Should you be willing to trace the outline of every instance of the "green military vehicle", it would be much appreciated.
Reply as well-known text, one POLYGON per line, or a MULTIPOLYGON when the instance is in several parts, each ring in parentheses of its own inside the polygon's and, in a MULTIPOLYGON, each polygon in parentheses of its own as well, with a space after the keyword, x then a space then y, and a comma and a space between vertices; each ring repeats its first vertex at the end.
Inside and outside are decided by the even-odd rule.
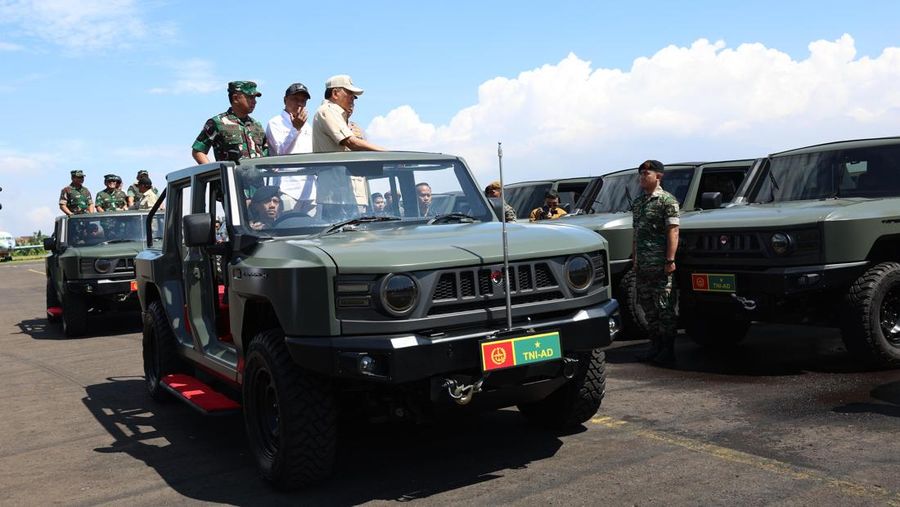
MULTIPOLYGON (((607 174, 596 178, 589 186, 576 206, 575 212, 553 223, 587 227, 603 236, 608 241, 612 283, 615 298, 621 303, 621 312, 624 337, 635 339, 643 338, 645 334, 634 316, 634 278, 631 271, 633 237, 631 203, 642 191, 639 185, 637 169, 633 168, 607 174)), ((662 182, 663 188, 674 195, 680 204, 683 213, 706 209, 718 208, 740 195, 741 186, 755 161, 748 159, 705 163, 682 163, 667 165, 662 182)))
POLYGON ((847 349, 884 365, 900 365, 900 172, 900 137, 828 143, 769 155, 755 173, 742 200, 748 204, 711 213, 701 212, 682 220, 678 262, 682 319, 692 339, 707 345, 732 345, 743 339, 752 321, 819 324, 840 327, 847 349))
MULTIPOLYGON (((146 212, 112 212, 100 214, 87 214, 58 217, 55 222, 53 235, 44 239, 44 248, 51 253, 45 259, 46 285, 46 303, 48 319, 52 321, 61 320, 65 336, 78 336, 86 333, 89 312, 124 309, 138 310, 135 279, 134 256, 143 249, 146 238, 144 231, 146 212)), ((154 234, 161 230, 161 215, 154 224, 154 234)))
POLYGON ((207 164, 171 173, 161 202, 166 202, 166 228, 161 248, 145 249, 136 259, 139 295, 144 312, 144 365, 149 393, 155 400, 173 396, 208 414, 242 411, 252 453, 264 478, 280 488, 301 487, 324 479, 331 471, 335 454, 337 417, 420 421, 445 411, 515 406, 533 422, 558 429, 584 423, 597 411, 605 390, 604 348, 617 333, 617 302, 611 298, 605 240, 581 227, 508 225, 508 270, 504 269, 501 224, 495 215, 499 202, 488 202, 462 159, 442 154, 391 152, 350 152, 296 155, 207 164), (427 181, 435 194, 454 195, 452 210, 437 215, 417 201, 415 185, 427 181), (387 191, 407 197, 381 212, 373 212, 370 195, 387 191), (216 217, 223 216, 227 237, 217 242, 211 225, 216 217))
POLYGON ((531 211, 544 205, 545 195, 548 191, 553 190, 559 194, 560 206, 569 214, 581 197, 585 189, 593 178, 589 177, 577 177, 574 178, 541 180, 518 182, 505 185, 504 190, 506 202, 510 204, 516 212, 517 219, 527 221, 530 217, 531 211))

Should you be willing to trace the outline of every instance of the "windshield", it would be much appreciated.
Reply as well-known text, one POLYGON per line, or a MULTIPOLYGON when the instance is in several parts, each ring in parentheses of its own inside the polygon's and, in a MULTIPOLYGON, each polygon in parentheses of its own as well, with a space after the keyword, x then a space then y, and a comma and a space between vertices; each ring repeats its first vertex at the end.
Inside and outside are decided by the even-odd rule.
POLYGON ((630 171, 628 172, 606 176, 602 176, 602 187, 595 200, 584 212, 589 214, 626 212, 630 210, 632 202, 641 192, 638 176, 636 171, 630 171))
POLYGON ((771 158, 764 171, 752 200, 757 203, 820 199, 842 197, 879 197, 900 196, 900 146, 893 145, 789 155, 771 158))
POLYGON ((694 174, 695 169, 694 167, 679 169, 666 169, 661 184, 664 190, 670 193, 677 199, 679 206, 683 206, 684 202, 694 174))
POLYGON ((543 206, 546 192, 551 189, 553 183, 547 182, 545 183, 539 183, 508 187, 504 189, 504 196, 507 203, 517 212, 517 218, 528 218, 531 211, 538 207, 543 206))
POLYGON ((237 178, 245 203, 242 220, 249 228, 277 235, 311 234, 322 231, 342 222, 358 220, 362 221, 391 220, 396 225, 422 223, 449 213, 461 213, 482 221, 491 221, 493 215, 465 167, 457 161, 389 162, 367 161, 298 165, 258 166, 236 169, 237 178))
MULTIPOLYGON (((144 240, 144 223, 146 216, 142 215, 87 214, 68 218, 67 240, 69 244, 77 246, 90 246, 104 244, 131 242, 140 242, 144 240)), ((163 216, 156 216, 153 225, 154 238, 161 238, 163 216)))

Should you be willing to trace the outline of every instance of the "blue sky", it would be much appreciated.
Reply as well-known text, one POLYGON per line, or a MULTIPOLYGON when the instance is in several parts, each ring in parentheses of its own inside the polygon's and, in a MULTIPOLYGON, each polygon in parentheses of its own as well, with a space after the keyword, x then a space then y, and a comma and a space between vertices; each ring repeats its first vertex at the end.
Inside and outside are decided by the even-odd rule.
POLYGON ((749 157, 800 145, 841 138, 895 135, 900 117, 900 35, 897 30, 900 3, 891 1, 745 2, 471 2, 433 3, 400 1, 334 5, 316 2, 199 2, 107 0, 0 1, 0 106, 4 112, 0 135, 0 229, 20 235, 51 228, 59 192, 73 167, 85 170, 91 191, 102 189, 102 175, 114 171, 130 182, 138 169, 147 168, 157 184, 171 171, 191 164, 190 145, 206 118, 226 109, 225 83, 238 79, 256 79, 263 94, 253 115, 262 122, 281 111, 283 90, 295 80, 308 84, 317 105, 327 76, 346 72, 366 90, 353 115, 376 143, 399 149, 424 149, 463 154, 481 181, 496 177, 495 141, 503 140, 507 181, 523 180, 551 173, 566 176, 604 173, 652 157, 666 161, 749 157))

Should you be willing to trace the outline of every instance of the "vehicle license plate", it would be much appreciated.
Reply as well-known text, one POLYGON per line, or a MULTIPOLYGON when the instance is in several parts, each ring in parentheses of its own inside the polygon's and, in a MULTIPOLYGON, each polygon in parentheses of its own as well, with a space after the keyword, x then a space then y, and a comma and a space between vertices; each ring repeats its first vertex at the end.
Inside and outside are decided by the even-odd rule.
POLYGON ((541 334, 481 342, 480 345, 483 371, 486 372, 520 366, 527 364, 549 361, 562 358, 559 332, 555 331, 541 334))
POLYGON ((736 289, 735 275, 731 274, 717 274, 695 273, 691 275, 692 287, 694 291, 709 292, 717 292, 734 293, 736 289))

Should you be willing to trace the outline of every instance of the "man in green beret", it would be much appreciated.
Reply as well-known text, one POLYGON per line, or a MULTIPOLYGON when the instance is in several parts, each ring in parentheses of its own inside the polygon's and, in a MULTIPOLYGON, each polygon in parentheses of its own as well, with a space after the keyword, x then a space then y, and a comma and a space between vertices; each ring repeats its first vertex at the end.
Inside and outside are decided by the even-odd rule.
POLYGON ((268 147, 265 132, 261 124, 250 116, 256 105, 256 98, 262 95, 257 90, 257 83, 250 81, 236 81, 228 83, 228 95, 231 106, 228 110, 209 119, 198 136, 192 147, 192 156, 198 164, 209 163, 208 153, 211 147, 217 161, 237 161, 242 158, 254 158, 268 155, 268 147))
POLYGON ((121 179, 118 175, 112 174, 107 174, 104 178, 104 183, 106 188, 97 193, 95 200, 95 204, 97 212, 101 212, 123 210, 127 209, 127 198, 126 193, 120 190, 117 186, 121 183, 121 179))
POLYGON ((71 170, 71 184, 62 189, 59 200, 59 206, 61 211, 69 216, 78 214, 91 213, 95 212, 93 200, 90 191, 83 185, 85 174, 80 170, 71 170))

